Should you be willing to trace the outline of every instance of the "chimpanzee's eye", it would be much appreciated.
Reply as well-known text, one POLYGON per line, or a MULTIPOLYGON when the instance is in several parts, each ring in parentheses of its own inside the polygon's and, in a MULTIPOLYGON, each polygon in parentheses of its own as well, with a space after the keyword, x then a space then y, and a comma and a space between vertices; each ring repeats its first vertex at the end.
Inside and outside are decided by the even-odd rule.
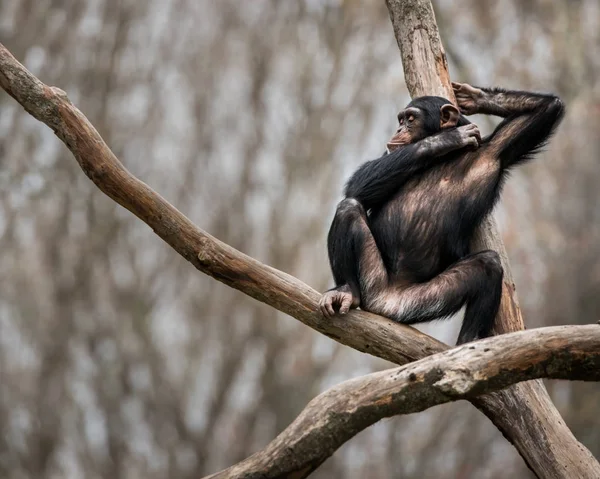
POLYGON ((399 119, 399 124, 402 125, 404 124, 404 119, 402 118, 399 119))
POLYGON ((415 120, 413 119, 415 119, 413 115, 411 115, 408 117, 408 121, 411 122, 415 120))

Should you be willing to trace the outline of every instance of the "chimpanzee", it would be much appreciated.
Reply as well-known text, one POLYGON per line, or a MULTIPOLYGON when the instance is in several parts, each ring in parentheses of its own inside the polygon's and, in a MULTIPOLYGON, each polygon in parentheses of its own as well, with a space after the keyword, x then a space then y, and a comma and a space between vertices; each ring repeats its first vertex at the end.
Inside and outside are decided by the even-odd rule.
POLYGON ((360 307, 407 325, 451 316, 466 304, 465 316, 458 338, 458 344, 489 336, 501 299, 503 270, 497 253, 489 250, 469 255, 470 240, 476 228, 491 210, 499 197, 502 185, 510 168, 529 160, 549 139, 564 114, 564 106, 558 96, 492 88, 478 88, 465 84, 453 83, 458 108, 445 98, 430 96, 416 98, 398 115, 399 127, 387 145, 387 151, 378 159, 364 163, 350 178, 345 189, 345 198, 338 205, 328 236, 328 252, 336 287, 324 293, 319 307, 326 317, 360 307), (464 116, 478 113, 499 116, 505 118, 490 136, 481 139, 479 129, 464 116))

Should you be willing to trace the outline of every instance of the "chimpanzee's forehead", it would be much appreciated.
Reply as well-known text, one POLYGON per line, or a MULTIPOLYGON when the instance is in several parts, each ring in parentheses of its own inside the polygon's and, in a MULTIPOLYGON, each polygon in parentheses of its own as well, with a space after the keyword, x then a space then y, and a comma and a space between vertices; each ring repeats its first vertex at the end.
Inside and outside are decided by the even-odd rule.
POLYGON ((421 110, 417 107, 411 106, 407 106, 405 109, 398 113, 402 116, 411 115, 418 115, 421 110))
POLYGON ((435 96, 423 96, 413 99, 407 106, 407 108, 413 107, 422 109, 423 110, 439 110, 443 105, 447 104, 451 104, 451 102, 443 97, 435 96))

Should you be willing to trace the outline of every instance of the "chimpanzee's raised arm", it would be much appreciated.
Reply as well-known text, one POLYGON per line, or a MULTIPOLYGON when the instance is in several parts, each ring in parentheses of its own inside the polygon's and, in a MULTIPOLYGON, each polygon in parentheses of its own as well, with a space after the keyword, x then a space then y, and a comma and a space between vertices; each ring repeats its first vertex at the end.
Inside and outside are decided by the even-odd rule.
POLYGON ((504 90, 497 88, 476 88, 469 85, 453 83, 458 105, 463 114, 471 115, 477 113, 494 115, 506 118, 498 126, 491 135, 483 139, 483 145, 487 151, 500 159, 503 169, 509 168, 530 159, 538 150, 544 146, 560 122, 564 114, 564 105, 556 95, 504 90))
POLYGON ((364 163, 351 177, 346 185, 345 194, 347 198, 355 198, 367 210, 384 202, 399 190, 404 183, 414 175, 427 169, 436 164, 440 157, 452 151, 469 146, 476 148, 480 141, 480 134, 476 125, 469 124, 456 128, 450 128, 411 144, 402 146, 378 159, 364 163))

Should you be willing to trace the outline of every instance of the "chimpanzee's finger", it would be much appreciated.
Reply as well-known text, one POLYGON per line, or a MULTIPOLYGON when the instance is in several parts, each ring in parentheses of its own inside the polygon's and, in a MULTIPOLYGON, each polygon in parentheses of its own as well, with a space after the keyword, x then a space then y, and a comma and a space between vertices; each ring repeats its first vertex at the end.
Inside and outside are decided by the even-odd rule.
POLYGON ((327 312, 328 317, 332 317, 335 315, 335 311, 331 300, 328 300, 325 305, 327 312))
POLYGON ((347 314, 349 310, 352 303, 352 298, 350 297, 344 297, 341 304, 339 311, 340 314, 343 315, 347 314))

